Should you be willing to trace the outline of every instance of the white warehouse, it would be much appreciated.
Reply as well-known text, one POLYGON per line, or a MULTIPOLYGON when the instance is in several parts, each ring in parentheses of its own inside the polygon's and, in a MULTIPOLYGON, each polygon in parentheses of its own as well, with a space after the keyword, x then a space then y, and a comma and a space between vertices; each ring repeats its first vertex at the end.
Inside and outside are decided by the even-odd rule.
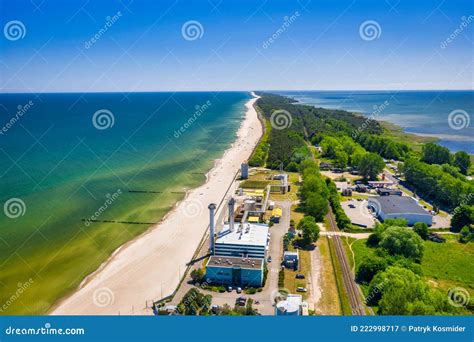
POLYGON ((407 196, 383 196, 369 197, 368 202, 368 206, 372 208, 382 222, 387 219, 395 219, 399 218, 407 220, 408 225, 413 225, 418 222, 423 222, 430 226, 432 225, 432 215, 428 212, 412 198, 407 196))

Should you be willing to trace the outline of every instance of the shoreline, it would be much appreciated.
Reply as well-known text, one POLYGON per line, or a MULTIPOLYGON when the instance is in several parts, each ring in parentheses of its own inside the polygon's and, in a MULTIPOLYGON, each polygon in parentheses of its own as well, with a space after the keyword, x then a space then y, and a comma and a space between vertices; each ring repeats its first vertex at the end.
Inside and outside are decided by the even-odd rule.
POLYGON ((167 296, 175 290, 205 232, 209 223, 207 205, 212 202, 219 202, 225 193, 241 163, 250 157, 263 132, 254 104, 258 98, 252 91, 252 98, 246 102, 246 113, 236 134, 236 139, 220 158, 216 159, 213 166, 206 174, 206 181, 196 188, 187 190, 185 197, 181 200, 155 225, 150 226, 144 233, 117 248, 99 268, 84 278, 77 289, 57 302, 47 313, 53 315, 79 315, 152 314, 147 304, 167 296))
MULTIPOLYGON (((472 152, 466 150, 461 147, 454 147, 450 145, 460 142, 470 142, 466 135, 428 133, 414 132, 406 131, 410 127, 405 127, 386 118, 375 118, 374 120, 378 122, 393 135, 394 138, 403 140, 408 138, 410 145, 411 143, 416 150, 421 150, 420 143, 434 142, 449 149, 451 153, 461 150, 465 150, 469 155, 474 156, 472 152)), ((352 114, 366 118, 370 118, 370 113, 367 113, 360 110, 346 109, 339 107, 321 105, 309 103, 286 94, 277 94, 285 97, 295 102, 293 104, 306 105, 316 108, 320 108, 328 110, 341 110, 352 114)))

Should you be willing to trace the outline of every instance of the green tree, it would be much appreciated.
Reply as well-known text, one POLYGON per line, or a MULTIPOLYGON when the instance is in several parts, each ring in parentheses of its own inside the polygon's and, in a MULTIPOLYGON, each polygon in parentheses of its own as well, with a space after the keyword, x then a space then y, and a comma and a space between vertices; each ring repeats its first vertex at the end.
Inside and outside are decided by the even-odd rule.
POLYGON ((468 226, 472 224, 474 224, 474 206, 470 205, 461 205, 454 210, 454 213, 451 220, 451 230, 455 232, 459 232, 464 226, 468 226))
POLYGON ((471 164, 471 162, 469 154, 464 151, 459 151, 454 154, 453 161, 453 166, 458 167, 461 173, 465 175, 467 175, 471 164))
POLYGON ((449 150, 445 147, 438 145, 434 143, 425 143, 422 148, 422 161, 423 161, 429 164, 449 164, 451 161, 451 155, 449 150))
POLYGON ((430 289, 421 277, 412 272, 411 270, 395 266, 391 266, 384 271, 377 274, 370 283, 368 299, 372 305, 377 303, 379 307, 379 314, 384 315, 419 315, 446 314, 456 310, 448 305, 446 297, 430 289))
POLYGON ((360 159, 358 166, 358 171, 364 178, 369 179, 375 180, 378 174, 382 171, 385 166, 383 159, 378 154, 374 153, 365 153, 360 159))
POLYGON ((335 153, 335 158, 334 156, 335 161, 335 165, 340 168, 344 168, 347 167, 349 159, 349 154, 342 150, 337 150, 335 153))
POLYGON ((358 267, 356 274, 356 278, 358 282, 368 284, 372 280, 375 275, 381 271, 384 271, 387 267, 387 263, 386 259, 375 255, 374 256, 370 256, 362 260, 362 261, 358 267))
POLYGON ((192 288, 184 295, 181 301, 178 305, 178 309, 182 314, 187 315, 208 315, 212 300, 212 296, 203 294, 198 290, 196 288, 192 288))
POLYGON ((473 241, 474 241, 474 228, 466 226, 465 226, 461 229, 460 234, 459 242, 466 243, 473 241))
POLYGON ((426 240, 428 237, 429 233, 429 229, 427 224, 423 222, 416 222, 413 227, 413 231, 419 235, 423 240, 426 240))
POLYGON ((302 231, 302 233, 303 239, 306 244, 310 244, 315 242, 318 240, 320 231, 319 227, 316 222, 315 218, 311 216, 305 216, 298 224, 298 229, 302 231))
POLYGON ((200 268, 199 268, 191 271, 190 275, 193 282, 194 283, 200 283, 204 280, 205 276, 205 272, 204 269, 200 268))
POLYGON ((328 211, 328 204, 327 200, 321 194, 317 192, 311 192, 307 197, 304 204, 304 208, 306 213, 311 216, 315 218, 319 222, 323 220, 328 211))
POLYGON ((388 227, 381 235, 381 239, 379 246, 387 250, 392 255, 401 255, 418 262, 422 259, 424 248, 423 240, 414 232, 411 229, 403 227, 388 227))

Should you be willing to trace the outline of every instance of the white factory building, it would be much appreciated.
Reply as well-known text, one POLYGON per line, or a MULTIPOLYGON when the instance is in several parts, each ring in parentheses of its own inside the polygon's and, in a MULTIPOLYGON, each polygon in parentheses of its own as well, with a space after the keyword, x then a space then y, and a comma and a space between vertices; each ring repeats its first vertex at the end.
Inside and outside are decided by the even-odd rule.
POLYGON ((399 219, 399 218, 407 220, 408 225, 413 225, 418 222, 423 222, 430 226, 432 225, 432 215, 423 208, 417 201, 410 197, 406 196, 394 196, 390 195, 388 196, 383 196, 369 197, 368 202, 368 206, 371 207, 381 221, 388 219, 399 219))
POLYGON ((209 283, 243 286, 251 286, 260 287, 263 283, 264 269, 265 259, 270 237, 269 230, 269 226, 265 224, 245 222, 241 223, 234 222, 234 209, 235 201, 232 197, 228 202, 229 210, 228 221, 219 233, 215 235, 215 215, 216 205, 212 203, 209 205, 210 215, 210 257, 206 265, 206 278, 209 283))
POLYGON ((221 232, 217 236, 215 243, 214 254, 221 256, 253 258, 265 258, 267 248, 269 241, 269 227, 265 224, 244 222, 243 224, 236 223, 233 230, 230 226, 226 224, 221 232))

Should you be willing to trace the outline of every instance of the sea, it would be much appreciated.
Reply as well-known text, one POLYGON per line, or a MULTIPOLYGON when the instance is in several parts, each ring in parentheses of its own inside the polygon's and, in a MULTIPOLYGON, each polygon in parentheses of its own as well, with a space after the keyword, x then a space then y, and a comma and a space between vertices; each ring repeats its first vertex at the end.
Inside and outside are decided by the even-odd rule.
POLYGON ((58 299, 74 290, 86 276, 98 268, 116 248, 140 234, 164 217, 185 194, 187 190, 196 187, 205 181, 205 175, 236 139, 236 133, 245 114, 245 103, 252 96, 247 92, 207 92, 151 93, 108 93, 0 94, 0 202, 3 209, 0 213, 0 314, 37 314, 47 312, 58 299))
POLYGON ((435 137, 439 139, 438 143, 448 148, 453 152, 463 150, 474 155, 474 90, 454 91, 446 91, 431 91, 280 91, 276 93, 290 97, 304 104, 333 109, 340 109, 352 112, 356 112, 375 119, 390 122, 403 128, 406 132, 435 137))

